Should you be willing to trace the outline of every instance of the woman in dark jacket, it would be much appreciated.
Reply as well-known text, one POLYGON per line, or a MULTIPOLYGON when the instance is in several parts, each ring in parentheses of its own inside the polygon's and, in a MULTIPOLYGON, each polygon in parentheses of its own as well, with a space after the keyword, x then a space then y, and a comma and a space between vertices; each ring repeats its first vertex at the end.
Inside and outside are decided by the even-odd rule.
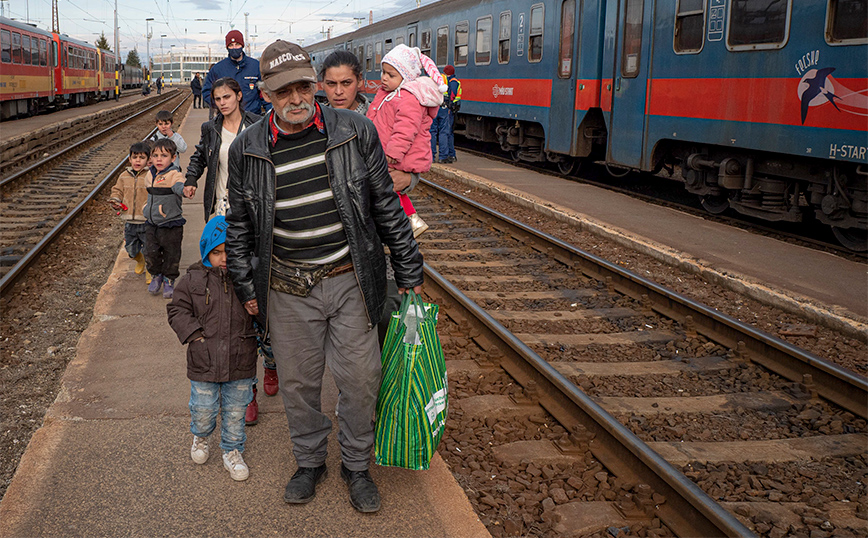
POLYGON ((203 108, 202 103, 202 84, 198 72, 193 79, 190 85, 194 99, 193 100, 193 108, 203 108))
POLYGON ((228 148, 240 132, 260 119, 260 116, 244 110, 242 104, 242 92, 238 82, 231 78, 225 77, 215 82, 211 89, 211 102, 215 104, 219 113, 212 119, 201 125, 201 137, 192 156, 186 173, 185 194, 191 196, 195 193, 199 179, 207 168, 204 198, 204 214, 206 222, 214 215, 225 215, 228 209, 227 183, 228 179, 228 148))

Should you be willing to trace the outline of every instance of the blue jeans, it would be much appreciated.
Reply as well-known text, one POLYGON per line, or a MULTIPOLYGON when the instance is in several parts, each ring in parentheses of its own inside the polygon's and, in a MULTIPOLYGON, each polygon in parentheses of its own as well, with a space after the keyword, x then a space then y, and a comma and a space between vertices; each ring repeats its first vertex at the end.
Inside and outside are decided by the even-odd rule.
POLYGON ((245 426, 245 413, 247 405, 253 400, 252 386, 255 378, 249 378, 233 381, 220 383, 191 381, 191 396, 189 404, 191 415, 191 432, 198 437, 209 437, 216 427, 216 418, 222 408, 221 421, 221 437, 220 448, 225 452, 236 450, 243 452, 246 439, 245 426))
MULTIPOLYGON (((447 157, 454 158, 456 155, 454 145, 454 114, 450 110, 446 109, 446 125, 445 129, 446 133, 446 137, 447 157)), ((442 142, 441 147, 442 149, 442 142)))
POLYGON ((135 258, 139 253, 143 253, 146 239, 146 225, 127 222, 124 227, 125 250, 127 251, 130 258, 135 258))
MULTIPOLYGON (((437 150, 438 144, 440 149, 439 154, 439 159, 442 160, 450 156, 450 151, 451 121, 451 112, 444 107, 440 107, 437 115, 433 120, 430 130, 432 150, 432 158, 435 163, 438 159, 438 152, 437 150)), ((451 154, 454 155, 454 147, 451 154)))

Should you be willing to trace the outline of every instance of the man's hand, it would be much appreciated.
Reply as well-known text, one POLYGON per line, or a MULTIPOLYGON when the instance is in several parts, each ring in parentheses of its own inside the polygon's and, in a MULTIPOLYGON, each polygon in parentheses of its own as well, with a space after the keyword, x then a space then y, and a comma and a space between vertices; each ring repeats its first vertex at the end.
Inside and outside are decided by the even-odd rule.
POLYGON ((409 173, 397 170, 390 170, 389 172, 393 182, 394 186, 393 190, 397 193, 402 191, 410 185, 412 181, 412 175, 409 173))
MULTIPOLYGON (((424 286, 420 285, 413 288, 411 289, 418 295, 422 294, 423 287, 424 286)), ((407 288, 398 288, 398 292, 401 296, 407 292, 407 288)))
POLYGON ((256 299, 252 299, 244 303, 244 307, 249 315, 254 316, 258 315, 259 311, 258 304, 256 299))
POLYGON ((196 187, 194 186, 185 186, 183 189, 183 196, 189 199, 194 197, 196 191, 196 187))

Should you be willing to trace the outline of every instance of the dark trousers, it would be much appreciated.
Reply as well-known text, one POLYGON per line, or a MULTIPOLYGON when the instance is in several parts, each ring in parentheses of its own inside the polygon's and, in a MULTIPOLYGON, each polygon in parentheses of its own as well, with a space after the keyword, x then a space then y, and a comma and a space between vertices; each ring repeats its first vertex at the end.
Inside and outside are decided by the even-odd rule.
POLYGON ((193 94, 193 108, 202 108, 202 97, 201 93, 199 94, 193 94))
POLYGON ((169 227, 158 227, 148 223, 146 227, 145 256, 148 271, 152 276, 161 275, 173 282, 180 275, 179 268, 183 235, 183 226, 169 227))
POLYGON ((431 136, 432 156, 433 161, 443 160, 454 155, 454 147, 452 150, 452 155, 450 155, 449 142, 449 137, 451 133, 451 114, 448 109, 444 107, 440 107, 437 116, 433 119, 430 131, 431 136), (438 157, 438 145, 439 147, 439 160, 438 157))

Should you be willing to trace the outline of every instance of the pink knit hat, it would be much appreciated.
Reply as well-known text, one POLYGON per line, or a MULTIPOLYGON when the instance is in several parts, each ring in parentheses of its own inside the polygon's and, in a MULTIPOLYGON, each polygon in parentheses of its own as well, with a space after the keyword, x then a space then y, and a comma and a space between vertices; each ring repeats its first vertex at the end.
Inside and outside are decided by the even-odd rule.
POLYGON ((409 47, 403 44, 399 44, 386 54, 381 63, 387 63, 396 69, 403 78, 405 82, 410 82, 420 76, 422 68, 439 86, 442 86, 442 77, 435 63, 428 56, 421 54, 420 48, 414 47, 409 47))

